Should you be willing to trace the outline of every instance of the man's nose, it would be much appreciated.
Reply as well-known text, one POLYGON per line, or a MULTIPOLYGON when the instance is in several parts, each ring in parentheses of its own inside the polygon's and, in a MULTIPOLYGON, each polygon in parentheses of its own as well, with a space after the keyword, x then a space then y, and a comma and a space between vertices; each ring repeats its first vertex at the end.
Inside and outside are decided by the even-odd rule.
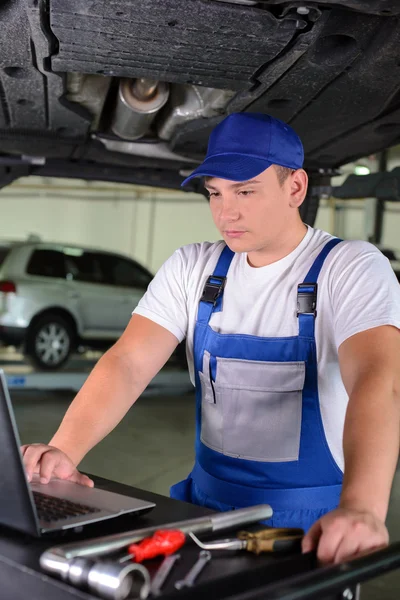
POLYGON ((226 220, 236 220, 239 216, 239 211, 238 206, 236 200, 228 195, 223 197, 220 214, 221 219, 226 220))

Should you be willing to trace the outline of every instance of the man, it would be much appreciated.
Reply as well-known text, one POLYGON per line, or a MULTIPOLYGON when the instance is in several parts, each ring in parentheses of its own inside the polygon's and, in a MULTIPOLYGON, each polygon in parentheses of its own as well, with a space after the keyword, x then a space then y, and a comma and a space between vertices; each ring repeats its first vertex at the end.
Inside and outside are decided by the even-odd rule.
POLYGON ((75 468, 88 451, 113 429, 173 352, 177 344, 186 337, 190 370, 197 389, 196 463, 188 479, 172 487, 171 496, 220 510, 267 502, 274 508, 272 526, 297 526, 309 530, 303 541, 304 552, 317 547, 320 560, 336 563, 361 551, 388 544, 388 534, 384 524, 399 449, 400 288, 386 258, 367 242, 343 242, 303 224, 298 211, 308 189, 301 142, 291 127, 264 114, 240 114, 229 115, 212 132, 205 162, 189 177, 204 176, 213 218, 225 241, 190 245, 176 251, 156 275, 120 340, 103 356, 70 407, 50 445, 33 444, 22 448, 28 476, 37 471, 45 483, 52 475, 92 486, 92 482, 75 468))

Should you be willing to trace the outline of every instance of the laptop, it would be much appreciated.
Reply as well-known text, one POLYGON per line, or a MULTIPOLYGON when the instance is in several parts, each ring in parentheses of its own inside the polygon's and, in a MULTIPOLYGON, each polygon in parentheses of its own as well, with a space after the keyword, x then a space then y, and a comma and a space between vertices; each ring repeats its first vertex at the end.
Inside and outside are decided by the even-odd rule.
POLYGON ((81 527, 128 513, 140 513, 148 511, 155 507, 154 503, 95 488, 91 488, 67 481, 55 479, 46 484, 41 484, 35 476, 30 484, 27 479, 20 449, 21 445, 4 372, 0 368, 0 524, 38 537, 45 533, 81 527))

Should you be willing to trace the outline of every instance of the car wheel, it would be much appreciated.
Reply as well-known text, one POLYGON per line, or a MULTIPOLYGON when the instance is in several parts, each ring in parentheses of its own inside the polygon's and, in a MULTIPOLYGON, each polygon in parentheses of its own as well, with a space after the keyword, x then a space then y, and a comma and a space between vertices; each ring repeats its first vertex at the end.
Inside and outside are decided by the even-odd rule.
POLYGON ((27 356, 32 364, 38 369, 49 371, 56 370, 62 367, 68 359, 73 349, 74 341, 74 333, 73 328, 69 322, 61 316, 53 314, 47 314, 33 323, 29 330, 26 348, 27 356))

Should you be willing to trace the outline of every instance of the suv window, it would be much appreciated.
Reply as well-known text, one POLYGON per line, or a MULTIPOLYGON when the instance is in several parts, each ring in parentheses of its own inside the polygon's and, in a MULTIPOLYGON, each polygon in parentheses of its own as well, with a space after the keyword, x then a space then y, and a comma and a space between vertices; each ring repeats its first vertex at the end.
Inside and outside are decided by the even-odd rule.
POLYGON ((146 289, 152 278, 151 274, 138 264, 131 260, 119 256, 115 256, 106 254, 103 254, 98 256, 101 257, 102 268, 105 278, 106 283, 113 285, 124 287, 133 287, 142 289, 146 289))
POLYGON ((74 280, 95 283, 105 283, 103 273, 100 262, 100 255, 96 253, 82 251, 80 254, 78 250, 76 253, 65 252, 65 256, 66 270, 68 274, 71 274, 74 280))
POLYGON ((2 265, 4 261, 10 250, 10 249, 11 248, 7 247, 0 246, 0 266, 2 265))
POLYGON ((65 278, 65 272, 64 257, 62 253, 56 250, 46 249, 37 249, 32 254, 27 267, 27 273, 33 275, 57 278, 65 278))

